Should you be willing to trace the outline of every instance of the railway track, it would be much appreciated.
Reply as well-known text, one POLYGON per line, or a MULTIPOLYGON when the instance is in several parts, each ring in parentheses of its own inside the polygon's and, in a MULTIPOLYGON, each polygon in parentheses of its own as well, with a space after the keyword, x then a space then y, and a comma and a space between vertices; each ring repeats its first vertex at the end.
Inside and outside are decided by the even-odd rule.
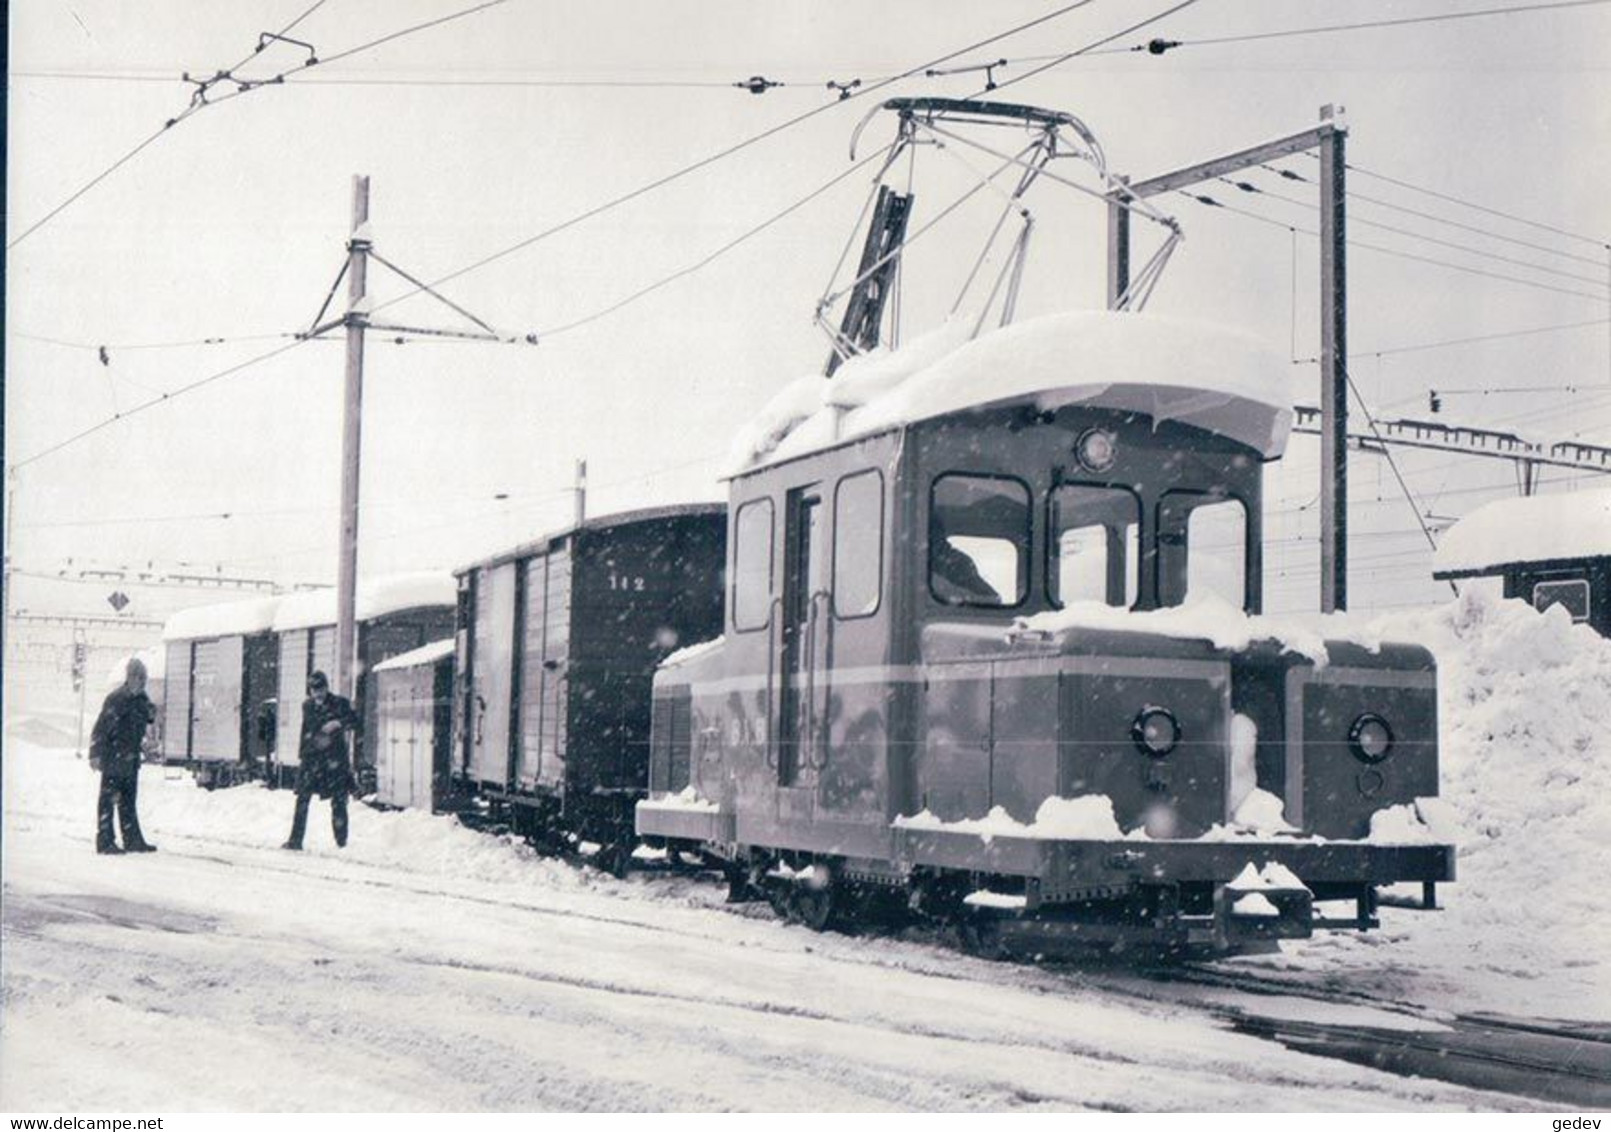
POLYGON ((1211 965, 1194 963, 1150 971, 1149 978, 1164 986, 1174 983, 1240 992, 1256 1005, 1208 1004, 1236 1031, 1276 1041, 1292 1049, 1368 1066, 1407 1077, 1422 1077, 1503 1092, 1547 1102, 1597 1110, 1611 1109, 1611 1025, 1506 1016, 1487 1012, 1449 1013, 1399 1001, 1384 1001, 1359 993, 1294 986, 1289 980, 1221 970, 1211 965), (1282 1017, 1256 1009, 1259 996, 1385 1011, 1421 1024, 1421 1028, 1363 1025, 1282 1017))

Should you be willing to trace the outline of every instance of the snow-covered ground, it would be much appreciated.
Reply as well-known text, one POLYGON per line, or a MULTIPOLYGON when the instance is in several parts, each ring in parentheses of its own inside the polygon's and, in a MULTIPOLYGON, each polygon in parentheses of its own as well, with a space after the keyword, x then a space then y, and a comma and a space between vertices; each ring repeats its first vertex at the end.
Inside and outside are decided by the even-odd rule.
POLYGON ((1445 793, 1467 828, 1459 883, 1442 890, 1447 909, 1431 915, 1384 908, 1382 932, 1285 944, 1281 955, 1226 961, 1221 970, 1359 994, 1353 1005, 1161 984, 1110 969, 1049 969, 971 960, 916 932, 903 938, 820 935, 772 921, 760 906, 725 907, 714 883, 641 874, 624 881, 536 856, 523 846, 437 817, 354 808, 352 845, 334 848, 325 805, 316 801, 305 854, 282 852, 292 797, 253 786, 208 793, 150 766, 142 773, 141 814, 158 854, 107 858, 93 854, 94 774, 63 745, 56 721, 12 702, 4 755, 3 1039, 0 1043, 0 1108, 9 1110, 554 1109, 930 1109, 1077 1108, 1250 1110, 1500 1108, 1527 1102, 1313 1057, 1228 1028, 1227 1010, 1378 1027, 1436 1027, 1439 1014, 1485 1010, 1606 1022, 1609 897, 1598 882, 1611 815, 1611 645, 1561 617, 1472 595, 1410 625, 1442 663, 1445 793))

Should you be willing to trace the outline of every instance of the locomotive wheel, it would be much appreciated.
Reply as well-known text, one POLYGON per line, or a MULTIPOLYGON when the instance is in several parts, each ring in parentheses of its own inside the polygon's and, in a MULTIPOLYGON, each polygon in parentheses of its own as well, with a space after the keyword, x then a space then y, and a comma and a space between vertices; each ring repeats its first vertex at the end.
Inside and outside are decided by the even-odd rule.
POLYGON ((797 918, 795 907, 793 885, 786 882, 773 882, 767 886, 767 898, 775 914, 787 922, 794 922, 797 918))

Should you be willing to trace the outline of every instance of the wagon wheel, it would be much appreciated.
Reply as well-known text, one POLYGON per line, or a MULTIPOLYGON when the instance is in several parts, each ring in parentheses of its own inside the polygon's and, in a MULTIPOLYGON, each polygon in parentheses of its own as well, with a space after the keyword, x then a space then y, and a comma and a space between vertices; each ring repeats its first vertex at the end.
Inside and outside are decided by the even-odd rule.
POLYGON ((821 932, 827 930, 833 918, 834 912, 834 900, 832 887, 802 889, 794 894, 793 906, 796 920, 814 931, 821 932))
POLYGON ((970 915, 963 919, 959 926, 959 935, 962 949, 968 955, 989 961, 1001 961, 1008 956, 999 919, 990 916, 970 915))
POLYGON ((630 869, 631 859, 631 852, 624 844, 611 842, 602 846, 594 858, 595 866, 619 879, 624 879, 630 869))

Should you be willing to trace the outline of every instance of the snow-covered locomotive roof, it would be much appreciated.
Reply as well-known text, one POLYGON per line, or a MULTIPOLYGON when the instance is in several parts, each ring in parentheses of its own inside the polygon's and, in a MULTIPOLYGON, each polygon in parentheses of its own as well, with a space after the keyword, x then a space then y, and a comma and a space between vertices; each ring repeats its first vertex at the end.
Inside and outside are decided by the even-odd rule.
POLYGON ((737 439, 729 472, 734 475, 860 437, 959 411, 1026 401, 1046 410, 1076 404, 1148 414, 1154 421, 1181 421, 1248 445, 1268 459, 1282 454, 1292 421, 1292 366, 1251 336, 1204 323, 1146 314, 1080 310, 1011 325, 968 341, 968 327, 953 321, 895 351, 877 351, 848 361, 831 380, 811 375, 786 386, 737 439))
MULTIPOLYGON (((451 574, 429 571, 385 576, 361 582, 356 589, 354 619, 364 621, 411 608, 455 606, 457 598, 456 584, 451 574)), ((333 588, 291 595, 282 598, 272 628, 278 632, 335 624, 337 617, 337 598, 333 588)))
POLYGON ((1599 489, 1506 499, 1483 505, 1454 525, 1443 535, 1434 558, 1434 576, 1443 577, 1488 573, 1510 565, 1611 556, 1611 489, 1599 489))
POLYGON ((253 634, 269 630, 273 625, 282 597, 273 596, 211 604, 178 611, 169 617, 164 626, 163 640, 194 640, 217 637, 253 634))

